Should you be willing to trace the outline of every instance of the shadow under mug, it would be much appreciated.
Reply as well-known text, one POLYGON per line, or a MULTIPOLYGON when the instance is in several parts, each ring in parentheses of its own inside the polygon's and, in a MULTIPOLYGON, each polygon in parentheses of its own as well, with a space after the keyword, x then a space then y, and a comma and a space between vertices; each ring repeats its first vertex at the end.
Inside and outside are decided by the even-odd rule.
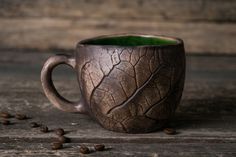
POLYGON ((163 36, 147 35, 124 34, 118 35, 102 36, 80 41, 77 45, 74 56, 62 55, 56 55, 49 58, 45 63, 41 73, 41 80, 44 92, 52 104, 61 110, 69 112, 75 112, 88 114, 106 129, 119 132, 134 133, 142 133, 154 131, 164 126, 174 113, 180 101, 184 85, 185 75, 185 54, 183 40, 176 38, 163 36), (52 81, 52 71, 58 64, 66 64, 72 67, 76 72, 82 95, 79 102, 71 102, 62 97, 56 90, 52 81))

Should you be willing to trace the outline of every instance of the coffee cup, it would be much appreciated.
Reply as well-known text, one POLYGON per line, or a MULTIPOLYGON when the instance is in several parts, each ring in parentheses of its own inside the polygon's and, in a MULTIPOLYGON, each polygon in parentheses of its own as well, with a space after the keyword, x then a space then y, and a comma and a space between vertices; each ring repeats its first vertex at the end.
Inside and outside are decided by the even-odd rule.
POLYGON ((185 53, 183 41, 177 38, 158 35, 120 34, 122 35, 109 35, 96 37, 80 41, 76 47, 74 55, 56 55, 49 58, 45 63, 41 72, 41 80, 44 91, 47 97, 54 106, 63 111, 87 114, 93 118, 103 127, 109 130, 128 133, 143 133, 156 131, 164 126, 173 115, 180 101, 184 85, 185 75, 185 53), (52 72, 54 68, 61 64, 66 64, 72 67, 75 71, 77 75, 77 79, 80 87, 81 95, 78 102, 72 102, 66 99, 58 93, 53 84, 52 77, 52 72))

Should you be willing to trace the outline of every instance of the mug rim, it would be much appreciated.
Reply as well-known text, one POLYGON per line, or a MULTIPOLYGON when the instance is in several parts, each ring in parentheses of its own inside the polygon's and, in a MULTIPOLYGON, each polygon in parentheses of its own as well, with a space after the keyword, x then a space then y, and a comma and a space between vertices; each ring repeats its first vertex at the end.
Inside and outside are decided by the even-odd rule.
POLYGON ((183 45, 183 40, 179 38, 170 36, 162 35, 154 35, 146 34, 128 33, 124 33, 122 34, 118 34, 102 35, 89 38, 85 39, 82 40, 77 43, 76 48, 79 47, 89 46, 90 47, 132 47, 139 47, 137 48, 146 47, 165 47, 174 46, 183 45), (115 37, 126 37, 124 36, 141 37, 148 37, 162 39, 173 41, 176 41, 176 43, 167 44, 153 45, 137 45, 133 46, 129 45, 117 45, 113 44, 109 45, 101 44, 87 44, 84 42, 90 42, 88 41, 94 40, 106 38, 115 37))

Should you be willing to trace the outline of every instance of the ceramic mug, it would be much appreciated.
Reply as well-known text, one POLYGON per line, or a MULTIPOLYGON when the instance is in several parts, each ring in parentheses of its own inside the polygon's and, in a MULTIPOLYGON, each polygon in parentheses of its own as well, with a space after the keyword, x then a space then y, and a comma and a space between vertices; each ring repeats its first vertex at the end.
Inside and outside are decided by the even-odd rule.
POLYGON ((185 53, 183 41, 177 38, 154 35, 123 34, 119 35, 101 36, 81 41, 77 44, 75 54, 71 56, 65 55, 56 55, 49 58, 45 63, 41 73, 41 79, 43 88, 46 95, 53 105, 61 110, 69 112, 75 112, 88 114, 106 129, 120 132, 133 133, 139 133, 152 132, 164 126, 174 113, 180 101, 184 85, 185 75, 185 53), (62 97, 56 90, 52 81, 52 71, 58 64, 66 64, 72 67, 76 73, 82 95, 79 102, 72 102, 62 97))

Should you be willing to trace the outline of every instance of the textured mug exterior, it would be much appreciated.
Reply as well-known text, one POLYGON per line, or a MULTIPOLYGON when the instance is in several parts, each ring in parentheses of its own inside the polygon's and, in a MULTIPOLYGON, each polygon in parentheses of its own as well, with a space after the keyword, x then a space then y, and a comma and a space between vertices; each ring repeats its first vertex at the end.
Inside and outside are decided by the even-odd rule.
POLYGON ((185 54, 183 42, 179 39, 175 39, 179 43, 171 45, 149 46, 126 46, 96 45, 87 45, 79 43, 77 46, 75 54, 76 66, 77 75, 83 99, 88 113, 106 129, 120 132, 135 133, 142 133, 154 131, 162 127, 171 117, 174 113, 180 101, 184 85, 185 75, 185 54))

